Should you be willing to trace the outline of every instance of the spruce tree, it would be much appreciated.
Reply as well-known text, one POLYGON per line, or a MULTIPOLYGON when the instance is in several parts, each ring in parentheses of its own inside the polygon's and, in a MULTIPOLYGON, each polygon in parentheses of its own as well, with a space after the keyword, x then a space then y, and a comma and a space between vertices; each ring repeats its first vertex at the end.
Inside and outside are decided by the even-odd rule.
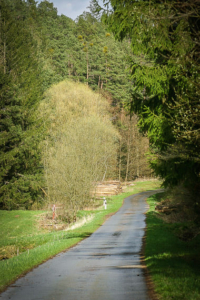
MULTIPOLYGON (((199 53, 200 5, 198 1, 131 1, 110 0, 111 10, 108 15, 106 8, 102 13, 102 17, 119 41, 128 38, 131 42, 132 54, 130 61, 133 82, 135 87, 132 91, 132 98, 129 103, 130 110, 136 112, 140 118, 140 126, 143 131, 148 133, 150 139, 153 155, 152 166, 156 173, 164 179, 165 186, 171 186, 183 183, 193 189, 200 188, 199 140, 199 127, 198 114, 200 106, 199 97, 199 53)), ((99 11, 98 1, 92 0, 93 6, 99 11)))
POLYGON ((37 57, 36 44, 31 33, 28 29, 28 22, 30 18, 30 5, 37 6, 33 0, 26 3, 20 0, 12 1, 7 1, 1 0, 1 13, 0 20, 1 24, 0 37, 1 59, 0 72, 1 84, 0 88, 1 106, 0 108, 1 112, 0 129, 1 141, 0 159, 1 163, 0 176, 0 207, 8 209, 25 207, 28 208, 36 201, 41 193, 41 184, 42 176, 40 166, 40 152, 38 147, 42 134, 40 124, 37 119, 36 112, 38 104, 42 94, 42 79, 40 75, 41 71, 38 65, 37 57))

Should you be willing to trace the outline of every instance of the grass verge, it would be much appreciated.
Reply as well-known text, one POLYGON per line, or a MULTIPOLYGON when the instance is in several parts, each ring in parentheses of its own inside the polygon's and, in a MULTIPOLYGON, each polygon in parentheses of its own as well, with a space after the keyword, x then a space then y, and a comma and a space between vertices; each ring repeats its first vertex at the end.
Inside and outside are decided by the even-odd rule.
POLYGON ((135 194, 147 190, 153 190, 160 187, 160 181, 145 181, 135 183, 134 186, 127 188, 127 192, 119 195, 107 198, 107 210, 103 210, 103 206, 94 211, 82 211, 77 214, 82 217, 92 216, 91 221, 86 223, 81 227, 66 231, 49 231, 40 228, 38 220, 45 211, 0 211, 0 224, 1 228, 0 247, 0 257, 2 258, 0 261, 0 291, 2 291, 10 284, 23 274, 45 261, 59 253, 68 249, 87 237, 88 237, 103 224, 107 216, 111 215, 116 212, 122 205, 124 197, 125 198, 132 194, 135 194))
POLYGON ((166 300, 170 300, 174 299, 179 300, 200 300, 200 294, 200 235, 195 236, 193 239, 185 241, 180 238, 180 230, 187 225, 185 222, 167 222, 160 217, 160 214, 155 212, 155 206, 160 203, 163 199, 167 198, 167 194, 156 194, 150 197, 149 197, 147 201, 150 206, 147 216, 146 222, 147 222, 146 240, 145 251, 145 261, 151 277, 153 281, 156 294, 157 294, 159 299, 166 300))

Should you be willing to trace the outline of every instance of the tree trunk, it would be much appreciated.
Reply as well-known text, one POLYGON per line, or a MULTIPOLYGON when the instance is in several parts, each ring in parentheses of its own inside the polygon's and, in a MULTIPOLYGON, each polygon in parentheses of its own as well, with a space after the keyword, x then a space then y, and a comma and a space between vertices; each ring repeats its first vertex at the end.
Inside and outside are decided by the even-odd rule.
POLYGON ((4 70, 4 74, 6 74, 6 44, 4 40, 3 54, 3 58, 4 70))
POLYGON ((128 179, 128 175, 130 162, 130 158, 131 144, 131 119, 129 122, 129 130, 128 134, 127 149, 127 161, 126 170, 126 174, 125 181, 129 180, 128 179))
POLYGON ((100 88, 101 80, 101 76, 99 76, 98 84, 98 88, 100 88))
POLYGON ((121 138, 119 141, 119 181, 121 181, 121 138))
POLYGON ((106 60, 106 85, 107 83, 107 58, 106 60))
POLYGON ((88 56, 88 50, 86 53, 87 67, 87 85, 88 83, 89 73, 89 69, 88 56))
POLYGON ((139 149, 139 138, 137 134, 136 152, 136 174, 138 178, 140 175, 140 164, 139 149))
MULTIPOLYGON (((4 41, 3 46, 3 62, 4 70, 4 74, 6 74, 6 45, 5 36, 3 36, 4 41)), ((5 27, 5 20, 4 22, 4 29, 5 27)))

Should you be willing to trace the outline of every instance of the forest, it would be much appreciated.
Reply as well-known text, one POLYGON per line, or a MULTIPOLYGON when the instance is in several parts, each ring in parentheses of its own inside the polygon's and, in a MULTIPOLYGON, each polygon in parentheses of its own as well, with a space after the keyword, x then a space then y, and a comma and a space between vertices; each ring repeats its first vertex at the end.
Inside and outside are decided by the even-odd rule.
POLYGON ((58 15, 57 10, 51 2, 45 0, 38 4, 35 0, 0 0, 0 87, 1 109, 0 130, 0 208, 9 210, 14 209, 41 209, 47 201, 65 203, 66 210, 75 212, 89 203, 91 188, 99 181, 110 179, 129 181, 139 177, 148 177, 155 176, 162 179, 164 188, 177 186, 186 188, 190 195, 192 205, 199 209, 200 181, 200 164, 199 157, 200 135, 199 102, 200 86, 199 82, 200 52, 199 46, 200 6, 197 0, 187 1, 120 1, 116 0, 104 1, 105 5, 101 7, 96 0, 90 2, 90 12, 85 12, 74 21, 65 15, 58 15))

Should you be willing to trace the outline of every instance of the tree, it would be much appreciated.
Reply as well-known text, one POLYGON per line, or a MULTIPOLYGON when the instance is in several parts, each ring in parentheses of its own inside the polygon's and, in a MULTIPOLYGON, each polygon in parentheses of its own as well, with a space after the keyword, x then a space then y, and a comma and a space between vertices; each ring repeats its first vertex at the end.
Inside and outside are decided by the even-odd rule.
POLYGON ((48 115, 49 120, 48 131, 48 135, 44 144, 44 155, 43 155, 45 170, 45 175, 47 186, 47 192, 50 203, 63 205, 63 212, 64 216, 69 216, 69 222, 76 214, 77 210, 82 209, 89 205, 93 205, 91 192, 98 180, 102 180, 108 176, 113 175, 116 163, 116 149, 118 134, 114 127, 109 119, 108 108, 108 103, 101 95, 95 93, 83 84, 64 81, 54 86, 46 93, 45 101, 41 103, 40 110, 43 116, 48 115))
MULTIPOLYGON (((43 33, 47 37, 46 48, 42 54, 45 69, 43 73, 45 80, 50 85, 59 81, 65 78, 69 78, 75 81, 87 83, 93 90, 97 90, 108 99, 111 107, 118 109, 131 99, 132 86, 133 82, 130 78, 130 72, 128 68, 128 59, 125 57, 131 55, 130 41, 125 39, 122 43, 114 40, 113 34, 109 32, 107 26, 103 24, 99 19, 95 17, 93 13, 84 13, 77 18, 75 22, 65 16, 57 16, 51 13, 52 5, 50 10, 49 6, 43 3, 42 8, 47 10, 45 19, 41 16, 41 22, 44 26, 43 33)), ((126 153, 122 164, 123 168, 126 163, 126 153)), ((38 12, 40 17, 40 6, 38 6, 38 12)), ((133 178, 129 171, 129 178, 133 178)), ((123 174, 121 178, 126 178, 123 174)), ((134 169, 132 168, 134 174, 134 169)))
MULTIPOLYGON (((139 123, 142 130, 148 133, 150 140, 154 159, 151 164, 156 174, 163 178, 165 186, 175 185, 181 182, 192 188, 200 185, 200 174, 199 151, 199 123, 197 116, 200 107, 199 96, 199 48, 200 6, 199 1, 136 1, 129 0, 125 1, 110 0, 111 9, 109 13, 103 12, 102 17, 114 34, 117 40, 122 40, 128 37, 131 41, 132 54, 130 61, 133 82, 135 87, 132 91, 132 100, 127 102, 129 109, 137 113, 140 119, 139 123)), ((94 6, 98 1, 93 1, 94 6)))
POLYGON ((54 8, 44 1, 39 4, 37 11, 41 26, 42 33, 46 38, 46 48, 41 52, 42 61, 45 66, 43 73, 45 80, 45 88, 66 78, 70 78, 76 81, 87 82, 90 87, 95 91, 99 88, 108 92, 113 95, 113 102, 120 103, 121 99, 130 98, 131 84, 126 75, 128 62, 125 58, 125 53, 130 53, 130 44, 126 41, 123 43, 116 42, 112 34, 108 32, 107 27, 91 13, 85 12, 77 18, 75 22, 66 16, 56 16, 54 8))
POLYGON ((118 156, 119 180, 124 180, 126 181, 133 180, 138 177, 150 177, 152 173, 150 169, 149 164, 147 161, 146 154, 149 150, 149 143, 148 138, 142 135, 139 131, 137 124, 138 119, 136 115, 132 113, 131 118, 128 111, 121 109, 116 116, 114 123, 119 131, 121 138, 119 141, 118 156))
POLYGON ((1 26, 0 33, 0 90, 1 104, 0 108, 1 112, 0 128, 1 146, 0 158, 1 162, 0 177, 0 207, 8 209, 24 207, 29 208, 41 195, 41 191, 42 173, 40 167, 40 155, 39 144, 42 134, 40 130, 40 122, 37 121, 37 117, 35 112, 42 95, 42 91, 41 87, 42 79, 40 75, 41 70, 38 64, 37 57, 36 43, 31 33, 27 28, 27 21, 33 14, 32 8, 35 9, 36 5, 34 1, 29 1, 26 3, 20 0, 12 1, 7 1, 1 0, 1 9, 0 22, 1 26))

